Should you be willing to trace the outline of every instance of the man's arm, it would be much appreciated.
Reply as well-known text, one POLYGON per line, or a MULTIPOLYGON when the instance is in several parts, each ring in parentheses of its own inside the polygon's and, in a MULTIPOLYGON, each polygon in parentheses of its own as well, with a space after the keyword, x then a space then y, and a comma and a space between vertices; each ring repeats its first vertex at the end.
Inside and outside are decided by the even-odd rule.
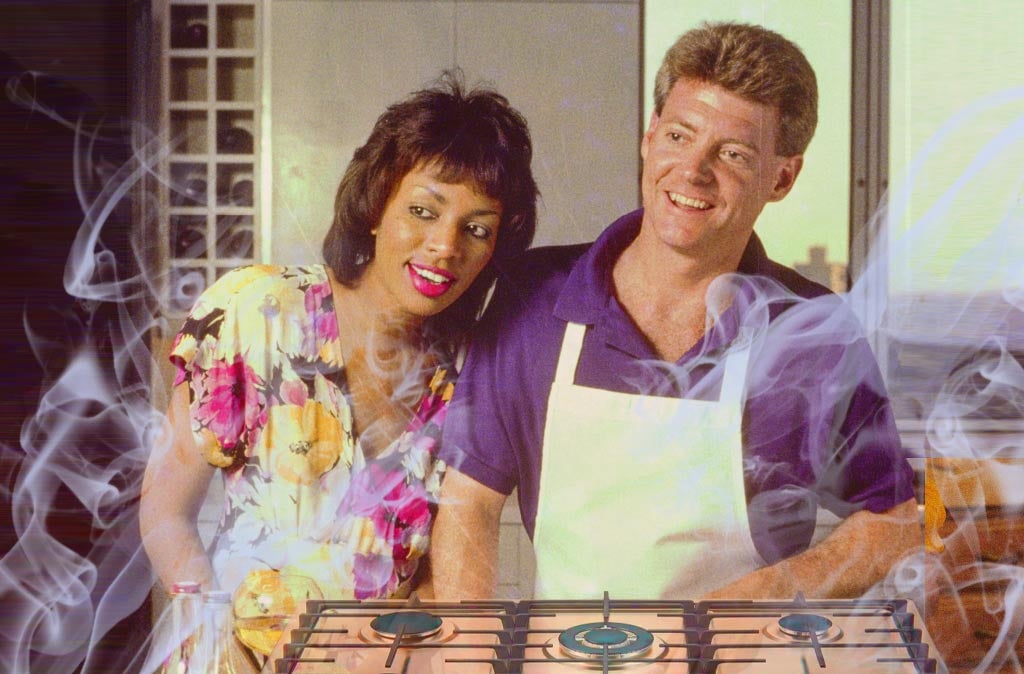
POLYGON ((816 545, 799 554, 753 572, 707 595, 703 599, 737 598, 760 599, 771 598, 784 599, 793 597, 799 591, 809 598, 844 597, 857 597, 881 580, 899 560, 922 544, 916 500, 910 499, 884 512, 876 513, 865 510, 858 511, 840 523, 830 535, 816 545))
POLYGON ((495 598, 496 585, 500 515, 507 496, 481 484, 454 469, 448 468, 442 485, 437 516, 433 529, 430 556, 431 577, 425 582, 425 590, 441 601, 452 601, 495 598))

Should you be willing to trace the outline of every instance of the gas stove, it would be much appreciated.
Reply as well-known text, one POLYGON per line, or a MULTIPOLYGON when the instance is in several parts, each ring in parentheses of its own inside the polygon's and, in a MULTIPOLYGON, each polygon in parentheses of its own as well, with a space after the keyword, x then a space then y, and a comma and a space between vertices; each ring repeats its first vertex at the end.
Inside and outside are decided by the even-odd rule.
POLYGON ((385 602, 311 600, 295 619, 268 660, 264 672, 306 674, 554 674, 558 672, 621 672, 631 674, 841 673, 876 674, 937 672, 935 651, 913 604, 906 600, 808 600, 801 596, 785 601, 665 601, 612 599, 606 593, 602 600, 557 601, 385 602))

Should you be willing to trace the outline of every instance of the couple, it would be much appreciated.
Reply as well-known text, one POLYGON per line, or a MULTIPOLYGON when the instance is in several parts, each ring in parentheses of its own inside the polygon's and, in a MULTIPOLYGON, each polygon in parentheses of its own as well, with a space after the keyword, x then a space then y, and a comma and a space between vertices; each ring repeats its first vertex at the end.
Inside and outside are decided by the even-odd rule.
POLYGON ((342 178, 321 266, 241 268, 225 276, 198 300, 171 354, 178 368, 167 441, 153 450, 140 511, 145 545, 163 586, 184 578, 231 590, 254 573, 295 571, 314 578, 328 598, 404 597, 418 585, 421 596, 455 600, 494 596, 499 512, 514 487, 538 557, 538 595, 549 597, 764 597, 856 595, 881 578, 917 538, 911 477, 873 357, 840 299, 767 258, 752 228, 764 204, 784 198, 795 182, 816 123, 815 74, 796 45, 761 27, 707 23, 680 37, 657 73, 654 113, 641 143, 643 209, 618 218, 593 244, 526 251, 534 234, 536 186, 530 171, 531 145, 525 121, 500 95, 486 91, 463 93, 455 83, 417 93, 385 111, 342 178), (226 481, 223 516, 209 555, 202 548, 194 521, 213 474, 220 468, 226 481), (823 541, 812 540, 819 505, 844 519, 823 541), (482 323, 475 323, 494 278, 498 286, 482 323), (472 337, 469 356, 455 385, 460 349, 472 337))

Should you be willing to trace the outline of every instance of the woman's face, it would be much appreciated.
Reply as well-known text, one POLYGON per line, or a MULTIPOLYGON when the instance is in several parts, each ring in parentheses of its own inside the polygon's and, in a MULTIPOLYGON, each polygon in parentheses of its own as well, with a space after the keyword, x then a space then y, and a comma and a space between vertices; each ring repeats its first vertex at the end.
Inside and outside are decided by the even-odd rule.
POLYGON ((494 251, 502 212, 502 204, 479 191, 475 183, 446 183, 439 180, 434 166, 421 164, 405 175, 387 203, 378 226, 375 230, 375 257, 368 265, 360 285, 379 293, 378 306, 385 311, 392 309, 408 318, 423 319, 441 312, 462 295, 488 263, 494 251))

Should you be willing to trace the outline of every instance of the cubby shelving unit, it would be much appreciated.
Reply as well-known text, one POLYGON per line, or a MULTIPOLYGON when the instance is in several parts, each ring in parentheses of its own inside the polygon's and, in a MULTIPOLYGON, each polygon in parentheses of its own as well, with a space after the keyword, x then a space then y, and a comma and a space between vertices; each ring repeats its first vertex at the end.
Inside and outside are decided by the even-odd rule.
POLYGON ((260 248, 260 175, 261 43, 262 0, 163 0, 158 10, 162 35, 160 127, 168 153, 162 161, 158 236, 159 258, 167 261, 164 306, 169 317, 185 315, 199 293, 227 270, 258 261, 260 248))

